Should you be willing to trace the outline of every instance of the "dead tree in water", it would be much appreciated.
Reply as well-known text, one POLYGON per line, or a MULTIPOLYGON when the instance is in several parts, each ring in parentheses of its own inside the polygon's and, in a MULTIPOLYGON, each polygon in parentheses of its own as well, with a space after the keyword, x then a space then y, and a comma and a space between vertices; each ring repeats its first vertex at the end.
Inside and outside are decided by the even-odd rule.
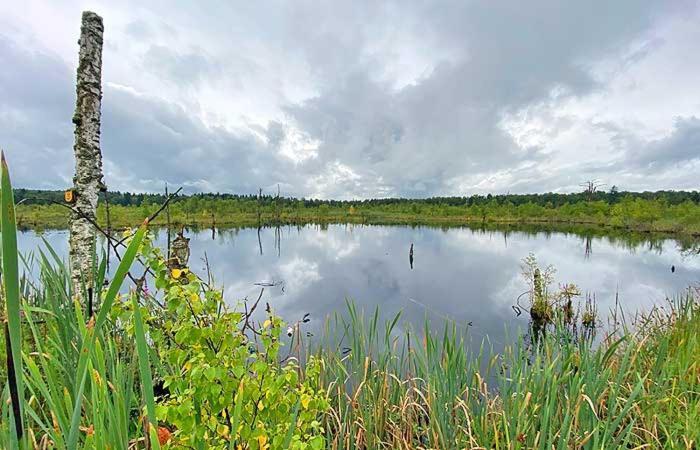
POLYGON ((74 139, 74 151, 76 162, 73 192, 71 196, 75 202, 70 222, 70 253, 72 282, 75 295, 81 295, 83 281, 89 289, 92 284, 93 257, 96 232, 91 222, 95 220, 99 192, 106 189, 103 182, 102 161, 100 146, 101 99, 102 95, 101 81, 103 32, 104 31, 102 18, 93 12, 85 11, 82 16, 79 56, 76 91, 77 95, 76 107, 73 119, 75 126, 74 139))
POLYGON ((589 180, 585 182, 578 185, 585 187, 584 192, 588 201, 591 201, 598 189, 606 185, 597 180, 589 180))

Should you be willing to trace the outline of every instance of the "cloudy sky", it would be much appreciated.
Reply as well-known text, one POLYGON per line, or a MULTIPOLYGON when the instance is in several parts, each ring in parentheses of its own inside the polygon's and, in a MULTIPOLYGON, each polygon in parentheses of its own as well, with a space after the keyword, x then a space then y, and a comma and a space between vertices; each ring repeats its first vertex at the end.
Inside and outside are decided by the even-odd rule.
POLYGON ((105 23, 102 143, 106 180, 111 190, 161 191, 165 182, 190 191, 255 192, 259 186, 271 192, 279 182, 284 195, 330 198, 451 195, 579 190, 580 182, 591 178, 629 190, 697 189, 700 164, 700 1, 601 0, 597 1, 356 1, 346 2, 276 1, 121 1, 46 1, 0 2, 0 145, 9 157, 15 185, 36 188, 64 188, 71 185, 74 89, 81 10, 90 9, 102 15, 105 23))

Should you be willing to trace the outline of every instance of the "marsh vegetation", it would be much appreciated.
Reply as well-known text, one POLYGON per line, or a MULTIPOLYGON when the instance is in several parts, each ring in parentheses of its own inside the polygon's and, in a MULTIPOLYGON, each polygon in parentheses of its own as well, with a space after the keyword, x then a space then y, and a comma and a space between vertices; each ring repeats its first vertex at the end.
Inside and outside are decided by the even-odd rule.
MULTIPOLYGON (((170 224, 208 227, 215 226, 264 226, 284 224, 333 223, 456 225, 531 224, 543 226, 562 225, 588 225, 628 231, 669 233, 695 235, 700 234, 700 194, 696 192, 673 191, 649 193, 619 192, 595 192, 597 193, 510 195, 455 197, 441 197, 425 199, 379 199, 359 201, 335 201, 289 198, 273 195, 200 194, 188 196, 180 196, 171 202, 170 224)), ((34 228, 66 228, 70 211, 56 203, 62 203, 62 192, 18 190, 18 197, 22 203, 18 209, 19 226, 34 228)), ((165 201, 165 196, 150 194, 108 193, 102 195, 98 212, 98 222, 107 225, 107 201, 109 205, 111 225, 121 228, 137 226, 141 219, 150 215, 165 201)), ((166 225, 166 218, 161 215, 153 225, 166 225)))
POLYGON ((696 448, 700 419, 700 375, 697 356, 700 352, 700 307, 692 292, 631 322, 614 315, 613 326, 595 340, 586 331, 599 317, 586 307, 578 312, 569 309, 569 300, 579 292, 572 286, 552 287, 552 268, 541 268, 532 256, 523 261, 524 277, 532 282, 525 306, 533 321, 535 338, 518 337, 502 351, 494 352, 487 339, 476 353, 464 344, 468 331, 452 323, 438 333, 427 322, 423 328, 404 327, 400 314, 383 322, 378 309, 368 314, 348 302, 346 313, 331 316, 319 340, 304 339, 308 316, 287 324, 258 298, 228 304, 221 290, 206 273, 202 278, 187 267, 172 265, 148 232, 147 223, 108 243, 120 252, 119 265, 108 275, 104 255, 94 267, 93 284, 74 293, 68 268, 50 247, 38 251, 39 279, 20 276, 19 266, 33 264, 18 254, 8 169, 3 165, 2 205, 3 313, 6 319, 4 383, 0 440, 4 448, 272 448, 629 448, 633 447, 696 448))

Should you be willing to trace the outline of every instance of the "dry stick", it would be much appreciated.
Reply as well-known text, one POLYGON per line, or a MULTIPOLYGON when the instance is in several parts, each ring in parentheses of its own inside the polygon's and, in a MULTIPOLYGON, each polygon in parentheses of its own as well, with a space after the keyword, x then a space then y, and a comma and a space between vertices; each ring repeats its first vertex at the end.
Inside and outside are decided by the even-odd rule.
POLYGON ((257 202, 258 224, 258 229, 260 228, 261 224, 261 210, 262 192, 262 188, 259 188, 259 190, 257 202))
MULTIPOLYGON (((170 209, 169 204, 166 208, 167 233, 167 261, 170 261, 171 241, 171 224, 170 209)), ((166 199, 169 198, 168 191, 168 186, 166 182, 165 187, 165 193, 166 199)))
POLYGON ((279 182, 277 188, 278 186, 277 195, 275 201, 275 209, 277 225, 279 226, 280 218, 279 202, 280 198, 280 187, 279 182))
MULTIPOLYGON (((104 197, 106 209, 106 219, 107 233, 111 236, 112 231, 111 226, 110 212, 109 205, 109 198, 107 189, 104 189, 104 197)), ((107 249, 107 258, 106 262, 107 266, 107 273, 110 269, 110 247, 108 244, 107 249)))
MULTIPOLYGON (((179 194, 182 189, 181 186, 178 190, 169 196, 156 212, 154 212, 148 219, 148 223, 152 223, 158 216, 169 204, 172 199, 179 194)), ((132 236, 130 235, 121 239, 117 244, 122 244, 125 240, 132 236)))
POLYGON ((263 295, 264 291, 264 286, 261 290, 259 295, 257 299, 250 310, 248 310, 247 303, 248 302, 244 302, 245 316, 245 321, 243 326, 243 330, 247 329, 251 330, 254 334, 256 336, 261 334, 250 325, 250 319, 253 313, 257 307, 263 295))

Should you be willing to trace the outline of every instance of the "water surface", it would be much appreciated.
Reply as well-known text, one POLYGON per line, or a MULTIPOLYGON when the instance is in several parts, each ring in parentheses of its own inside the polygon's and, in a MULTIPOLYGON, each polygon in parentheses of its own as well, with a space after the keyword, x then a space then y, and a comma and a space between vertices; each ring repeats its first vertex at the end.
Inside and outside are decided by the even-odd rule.
MULTIPOLYGON (((299 227, 242 229, 190 231, 192 255, 190 267, 202 275, 205 270, 204 255, 208 258, 216 282, 224 286, 227 301, 233 304, 242 298, 257 299, 262 284, 267 285, 262 298, 288 321, 298 320, 305 313, 311 313, 310 330, 317 332, 324 317, 345 310, 345 299, 352 299, 359 308, 372 312, 377 305, 386 317, 402 310, 405 322, 420 327, 427 317, 437 330, 447 318, 470 328, 471 335, 480 338, 487 335, 498 348, 507 339, 505 329, 511 337, 528 324, 526 316, 517 317, 512 308, 516 298, 528 288, 521 274, 521 259, 533 252, 541 264, 555 266, 557 283, 577 283, 584 295, 595 296, 599 311, 604 315, 614 306, 617 297, 621 306, 630 313, 648 309, 680 293, 700 280, 700 257, 687 255, 675 240, 634 241, 605 237, 585 237, 571 233, 541 232, 485 231, 466 228, 446 228, 346 225, 308 226, 299 227), (411 243, 414 247, 413 268, 408 260, 411 243)), ((67 255, 67 231, 49 231, 41 234, 62 256, 67 255)), ((20 251, 30 251, 42 243, 40 234, 28 231, 19 234, 20 251)), ((156 241, 165 248, 166 233, 159 230, 156 241)))

